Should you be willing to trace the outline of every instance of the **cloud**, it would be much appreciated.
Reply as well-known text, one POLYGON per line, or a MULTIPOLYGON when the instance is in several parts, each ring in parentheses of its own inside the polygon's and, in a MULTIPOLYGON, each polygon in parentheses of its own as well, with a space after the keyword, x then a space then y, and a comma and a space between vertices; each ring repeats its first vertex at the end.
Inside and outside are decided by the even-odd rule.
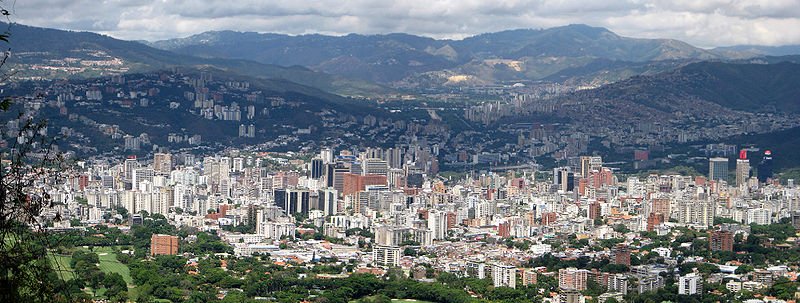
POLYGON ((519 28, 543 28, 578 23, 605 27, 622 35, 635 37, 679 39, 701 47, 708 47, 737 44, 758 44, 767 45, 800 44, 800 5, 794 0, 620 0, 598 1, 543 0, 535 1, 511 0, 408 0, 404 1, 332 0, 301 1, 291 0, 260 1, 256 0, 218 1, 172 0, 31 0, 17 3, 13 10, 13 21, 29 25, 98 32, 122 39, 139 40, 155 40, 187 36, 210 30, 232 30, 299 34, 318 33, 340 35, 351 33, 373 34, 403 32, 440 38, 461 38, 480 33, 519 28))

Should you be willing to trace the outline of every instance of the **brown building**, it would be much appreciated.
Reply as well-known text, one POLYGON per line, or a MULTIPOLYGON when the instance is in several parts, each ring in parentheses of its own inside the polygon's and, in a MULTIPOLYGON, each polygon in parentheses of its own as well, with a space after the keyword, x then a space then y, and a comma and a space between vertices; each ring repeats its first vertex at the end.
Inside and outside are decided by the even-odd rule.
POLYGON ((662 214, 665 218, 669 218, 670 214, 670 200, 665 198, 657 198, 652 200, 652 213, 662 214))
POLYGON ((343 176, 343 195, 349 195, 360 191, 364 191, 367 185, 387 185, 387 177, 383 175, 361 175, 349 173, 345 173, 343 176))
POLYGON ((520 269, 522 285, 532 285, 537 283, 537 272, 535 269, 527 268, 522 268, 524 269, 520 269))
POLYGON ((174 236, 159 234, 153 234, 151 237, 151 256, 160 255, 177 255, 179 246, 178 241, 178 237, 174 236))
POLYGON ((628 266, 632 265, 630 260, 631 254, 630 250, 625 244, 619 244, 613 248, 612 251, 613 256, 614 264, 620 264, 628 266))
POLYGON ((454 212, 447 212, 446 215, 446 221, 447 229, 449 230, 455 228, 457 224, 456 219, 456 213, 454 212))
POLYGON ((601 217, 601 207, 599 202, 593 202, 589 204, 588 213, 589 219, 594 220, 601 217))
POLYGON ((547 213, 542 213, 542 217, 541 219, 542 225, 550 225, 555 223, 557 219, 557 213, 553 212, 545 212, 547 213))
POLYGON ((498 224, 498 229, 497 229, 499 237, 504 238, 510 237, 510 223, 506 222, 498 224))
POLYGON ((589 271, 584 269, 570 268, 563 268, 558 271, 559 288, 563 290, 575 290, 582 291, 587 288, 587 283, 589 271))
POLYGON ((660 224, 664 223, 664 215, 659 213, 650 213, 647 219, 647 231, 654 231, 656 226, 660 225, 660 224))
POLYGON ((709 244, 712 251, 733 251, 733 234, 729 231, 715 231, 711 233, 710 238, 709 244))

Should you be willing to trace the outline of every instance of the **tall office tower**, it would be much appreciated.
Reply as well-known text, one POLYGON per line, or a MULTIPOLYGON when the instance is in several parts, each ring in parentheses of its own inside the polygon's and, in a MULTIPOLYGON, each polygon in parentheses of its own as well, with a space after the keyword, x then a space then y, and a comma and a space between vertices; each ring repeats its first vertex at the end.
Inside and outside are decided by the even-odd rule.
POLYGON ((157 174, 167 175, 171 172, 172 166, 172 155, 168 153, 154 153, 154 159, 153 168, 157 174))
POLYGON ((772 161, 773 163, 772 153, 769 149, 764 152, 764 156, 758 167, 758 172, 757 177, 760 182, 765 182, 773 176, 773 172, 772 161))
POLYGON ((386 160, 391 168, 402 168, 402 150, 399 146, 394 148, 390 148, 386 151, 384 160, 386 160))
POLYGON ((318 180, 323 176, 324 166, 324 160, 322 159, 312 159, 311 162, 311 173, 310 177, 313 179, 318 180))
POLYGON ((232 171, 235 172, 242 172, 244 169, 244 159, 240 157, 234 157, 232 160, 232 171))
POLYGON ((323 148, 320 153, 320 157, 322 160, 324 164, 329 164, 334 162, 334 154, 332 149, 328 148, 323 148))
POLYGON ((580 161, 581 177, 586 178, 588 177, 590 172, 594 170, 600 170, 602 167, 602 157, 598 156, 581 156, 580 161))
POLYGON ((273 192, 274 204, 282 209, 289 216, 299 213, 307 214, 311 208, 310 197, 310 192, 306 189, 278 189, 273 192))
POLYGON ((337 202, 338 194, 336 190, 331 188, 326 188, 318 191, 318 204, 317 209, 323 210, 323 212, 326 216, 333 215, 337 214, 339 211, 337 207, 338 206, 337 202))
POLYGON ((372 174, 379 175, 387 175, 389 168, 388 163, 384 160, 377 158, 367 158, 362 163, 363 167, 362 170, 362 175, 368 175, 372 174))
POLYGON ((430 210, 428 214, 427 228, 431 231, 433 239, 438 240, 445 239, 447 234, 447 213, 442 211, 434 210, 430 210))
POLYGON ((123 168, 123 179, 127 181, 128 181, 132 180, 134 172, 135 169, 138 168, 138 163, 137 159, 135 155, 132 155, 127 157, 124 163, 123 168))
POLYGON ((719 157, 709 158, 709 179, 715 181, 724 180, 722 181, 727 181, 728 177, 728 159, 719 157))
POLYGON ((574 175, 570 167, 560 167, 554 169, 553 183, 558 186, 558 189, 565 192, 574 190, 575 184, 574 179, 574 175))
POLYGON ((747 160, 747 150, 743 149, 739 151, 739 156, 736 162, 736 170, 735 174, 736 182, 736 186, 741 187, 746 186, 750 175, 750 163, 748 158, 747 160))

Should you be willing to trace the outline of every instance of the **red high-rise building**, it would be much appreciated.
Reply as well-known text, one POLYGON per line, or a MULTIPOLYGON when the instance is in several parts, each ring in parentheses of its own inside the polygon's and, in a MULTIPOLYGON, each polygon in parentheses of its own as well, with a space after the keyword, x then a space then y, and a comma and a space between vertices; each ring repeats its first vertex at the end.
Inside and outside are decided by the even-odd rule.
POLYGON ((652 213, 655 213, 660 214, 664 216, 664 218, 669 218, 670 214, 670 210, 671 202, 669 199, 665 198, 655 198, 657 199, 652 199, 652 213))
POLYGON ((502 238, 505 238, 510 237, 510 223, 506 222, 502 223, 501 222, 498 226, 498 236, 502 238))
POLYGON ((455 228, 456 224, 457 224, 456 219, 456 213, 454 212, 447 212, 446 215, 446 221, 447 229, 449 230, 455 228))
POLYGON ((596 201, 589 204, 588 215, 591 220, 594 220, 601 217, 601 207, 599 202, 596 201))
POLYGON ((630 266, 631 264, 630 258, 631 254, 630 250, 627 245, 621 244, 616 245, 612 250, 614 264, 620 264, 630 266))
POLYGON ((349 195, 360 191, 364 191, 367 185, 387 185, 387 177, 383 175, 361 175, 349 173, 345 173, 343 176, 343 195, 349 195))
POLYGON ((659 213, 652 212, 654 213, 650 213, 647 219, 647 231, 654 231, 656 226, 660 225, 660 224, 664 223, 664 215, 663 215, 659 213))
POLYGON ((712 251, 733 251, 733 244, 734 240, 733 237, 733 233, 729 231, 715 231, 711 233, 710 238, 709 244, 712 251))
POLYGON ((160 255, 177 255, 179 246, 178 241, 178 237, 169 235, 157 234, 153 234, 151 237, 151 256, 160 255))
POLYGON ((557 213, 553 212, 545 212, 547 213, 542 213, 542 221, 541 221, 543 225, 550 225, 555 223, 557 219, 557 213))

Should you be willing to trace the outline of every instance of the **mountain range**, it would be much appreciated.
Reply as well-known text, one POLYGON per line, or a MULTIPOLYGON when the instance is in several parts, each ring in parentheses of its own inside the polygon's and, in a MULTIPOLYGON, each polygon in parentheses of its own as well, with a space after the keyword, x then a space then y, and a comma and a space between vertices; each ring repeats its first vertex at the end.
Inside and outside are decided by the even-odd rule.
POLYGON ((34 78, 92 77, 123 72, 139 72, 176 66, 207 66, 256 78, 284 80, 342 95, 355 96, 379 96, 400 89, 410 90, 467 85, 491 85, 520 82, 545 81, 596 87, 638 75, 650 75, 673 70, 691 63, 706 60, 732 60, 778 54, 800 53, 800 46, 777 47, 741 46, 705 50, 677 40, 663 39, 643 39, 624 37, 603 28, 577 24, 546 29, 521 29, 482 34, 460 40, 438 39, 405 34, 327 36, 316 34, 295 36, 267 33, 220 31, 211 31, 187 37, 153 42, 125 41, 93 33, 65 31, 12 24, 11 29, 14 55, 11 62, 44 68, 20 68, 20 76, 34 78), (122 66, 97 66, 112 58, 121 60, 122 66), (63 61, 71 58, 85 61, 63 61))
POLYGON ((295 36, 247 32, 217 31, 207 32, 185 38, 157 41, 149 44, 157 48, 199 57, 249 59, 268 64, 291 65, 304 65, 314 70, 387 84, 397 83, 404 80, 413 82, 414 77, 424 73, 441 72, 448 76, 463 75, 485 82, 496 82, 500 80, 541 80, 565 69, 586 66, 597 60, 608 60, 628 62, 635 64, 648 61, 721 59, 725 57, 715 52, 701 49, 677 40, 663 39, 642 39, 623 37, 603 28, 580 25, 570 25, 546 29, 522 29, 482 34, 459 40, 441 40, 405 34, 327 36, 318 34, 295 36))
POLYGON ((300 85, 319 89, 343 95, 367 95, 387 91, 385 87, 363 81, 314 71, 300 65, 284 66, 255 62, 251 60, 216 58, 203 58, 157 49, 138 42, 121 40, 90 32, 76 32, 12 24, 9 30, 12 55, 8 63, 15 66, 15 76, 22 78, 45 79, 74 77, 89 78, 117 73, 141 72, 176 67, 205 67, 261 79, 280 79, 296 83, 300 85))

